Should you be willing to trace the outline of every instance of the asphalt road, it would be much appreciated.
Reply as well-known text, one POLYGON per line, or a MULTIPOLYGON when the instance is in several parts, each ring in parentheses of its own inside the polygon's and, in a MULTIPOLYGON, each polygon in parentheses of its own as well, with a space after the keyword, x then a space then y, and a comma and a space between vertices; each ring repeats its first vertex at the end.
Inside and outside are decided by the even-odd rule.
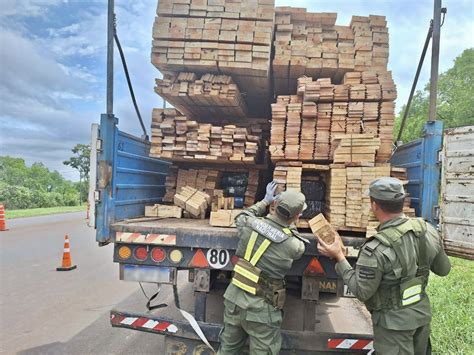
MULTIPOLYGON (((9 231, 0 233, 0 354, 164 354, 164 342, 162 336, 123 329, 111 328, 109 320, 109 310, 115 308, 120 310, 144 312, 146 300, 137 284, 118 280, 118 266, 112 262, 112 245, 99 248, 94 240, 95 232, 86 225, 84 212, 50 216, 26 218, 6 221, 9 231), (72 260, 79 268, 69 272, 57 272, 56 267, 60 266, 65 233, 70 236, 72 260)), ((317 307, 317 316, 320 321, 315 328, 328 331, 371 333, 370 322, 352 299, 341 299, 337 302, 330 298, 323 298, 322 305, 317 307)), ((192 291, 185 272, 181 272, 179 285, 182 308, 192 310, 192 291)), ((160 296, 160 302, 172 304, 171 288, 164 286, 160 296)), ((220 319, 222 310, 218 307, 210 308, 208 303, 208 317, 220 319)), ((178 316, 171 306, 164 310, 157 310, 172 316, 178 316)), ((154 290, 154 285, 147 285, 145 289, 150 296, 154 290)), ((292 319, 297 321, 298 311, 291 313, 292 319)))

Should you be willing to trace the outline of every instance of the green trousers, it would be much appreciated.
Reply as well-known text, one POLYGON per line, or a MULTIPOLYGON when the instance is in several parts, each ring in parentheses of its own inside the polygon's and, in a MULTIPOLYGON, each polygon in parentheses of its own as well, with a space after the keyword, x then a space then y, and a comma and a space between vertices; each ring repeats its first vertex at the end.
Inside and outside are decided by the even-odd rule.
POLYGON ((375 353, 378 355, 424 355, 429 353, 428 348, 430 333, 430 323, 414 330, 408 330, 404 331, 387 329, 379 326, 374 325, 374 343, 375 353))
POLYGON ((277 355, 281 347, 281 333, 282 311, 275 308, 269 305, 259 309, 251 309, 245 310, 225 299, 224 322, 224 327, 220 335, 220 346, 218 351, 218 355, 241 355, 246 344, 248 338, 249 342, 250 355, 277 355))

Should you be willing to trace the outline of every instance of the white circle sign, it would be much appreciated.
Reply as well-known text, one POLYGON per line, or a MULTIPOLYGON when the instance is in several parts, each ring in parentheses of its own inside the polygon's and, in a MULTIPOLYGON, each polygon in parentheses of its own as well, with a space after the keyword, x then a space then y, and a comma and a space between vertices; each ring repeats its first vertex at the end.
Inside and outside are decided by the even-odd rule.
POLYGON ((206 256, 209 264, 212 268, 217 269, 221 269, 225 267, 228 263, 230 259, 230 257, 229 252, 225 249, 209 249, 206 256))

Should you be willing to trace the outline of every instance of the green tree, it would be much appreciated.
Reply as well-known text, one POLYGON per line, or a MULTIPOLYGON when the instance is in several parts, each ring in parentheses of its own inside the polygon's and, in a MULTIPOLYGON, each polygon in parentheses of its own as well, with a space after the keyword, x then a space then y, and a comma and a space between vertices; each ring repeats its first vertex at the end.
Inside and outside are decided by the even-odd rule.
MULTIPOLYGON (((439 75, 438 86, 437 118, 444 121, 444 128, 450 128, 474 124, 474 48, 463 50, 463 53, 455 59, 453 67, 439 75)), ((402 141, 407 142, 421 137, 423 127, 428 117, 429 97, 429 82, 423 90, 417 91, 413 98, 411 106, 402 136, 402 141)), ((402 118, 406 107, 404 106, 401 111, 395 122, 394 133, 394 140, 398 135, 402 118)))
POLYGON ((82 202, 86 195, 84 187, 88 185, 89 178, 90 164, 90 145, 82 144, 76 144, 72 150, 74 155, 69 160, 63 161, 64 165, 70 166, 75 169, 78 170, 80 178, 79 184, 77 186, 80 193, 80 201, 82 202))
POLYGON ((67 206, 75 205, 79 204, 79 192, 71 181, 67 181, 56 171, 51 171, 41 163, 33 163, 31 167, 26 166, 24 159, 5 156, 0 158, 0 201, 4 202, 9 209, 38 208, 44 207, 67 206))

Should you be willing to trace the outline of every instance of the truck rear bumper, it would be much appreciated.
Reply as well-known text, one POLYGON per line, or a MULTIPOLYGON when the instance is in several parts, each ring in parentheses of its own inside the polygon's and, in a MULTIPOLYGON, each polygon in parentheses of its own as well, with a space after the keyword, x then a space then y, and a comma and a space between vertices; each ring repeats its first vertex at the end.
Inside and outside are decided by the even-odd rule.
MULTIPOLYGON (((318 332, 282 330, 282 352, 299 350, 301 353, 310 352, 335 353, 370 354, 373 352, 373 341, 371 335, 357 334, 329 333, 318 332)), ((110 314, 111 324, 114 327, 119 327, 153 333, 200 342, 199 338, 190 325, 184 321, 154 316, 149 314, 135 313, 128 313, 112 310, 110 314)), ((222 328, 221 324, 198 322, 203 332, 211 344, 217 345, 219 341, 219 334, 222 328)))

